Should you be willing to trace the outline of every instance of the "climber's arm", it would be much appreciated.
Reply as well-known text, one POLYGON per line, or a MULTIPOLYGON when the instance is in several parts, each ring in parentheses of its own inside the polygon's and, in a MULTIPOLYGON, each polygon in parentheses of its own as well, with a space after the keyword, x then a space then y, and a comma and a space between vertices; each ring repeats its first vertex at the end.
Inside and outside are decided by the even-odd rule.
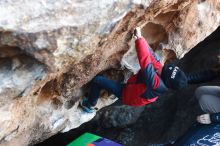
MULTIPOLYGON (((134 30, 134 35, 136 39, 137 40, 135 41, 139 43, 136 43, 136 50, 137 50, 138 55, 142 55, 140 56, 138 56, 139 62, 140 60, 140 58, 144 58, 148 55, 147 57, 150 59, 152 64, 154 68, 157 72, 162 69, 162 64, 161 66, 160 60, 155 54, 150 47, 146 40, 142 37, 140 28, 139 27, 134 30), (139 52, 141 53, 138 53, 139 52)), ((141 64, 140 65, 143 65, 144 61, 139 63, 141 64)), ((144 66, 140 66, 142 67, 144 66)))
POLYGON ((157 95, 152 95, 155 94, 157 91, 157 93, 161 93, 166 91, 167 90, 165 86, 162 86, 162 84, 161 80, 159 76, 156 72, 152 63, 150 50, 147 47, 145 39, 141 37, 142 38, 138 38, 135 42, 138 59, 141 67, 142 77, 143 75, 143 81, 147 88, 150 92, 147 93, 152 94, 148 96, 155 96, 157 95))
POLYGON ((214 69, 205 69, 207 70, 203 70, 187 74, 188 83, 191 84, 197 84, 206 82, 210 81, 214 79, 218 76, 218 72, 214 69))
POLYGON ((158 70, 162 69, 162 64, 160 62, 159 56, 158 58, 156 55, 150 47, 148 44, 151 55, 151 60, 154 68, 158 73, 158 70))

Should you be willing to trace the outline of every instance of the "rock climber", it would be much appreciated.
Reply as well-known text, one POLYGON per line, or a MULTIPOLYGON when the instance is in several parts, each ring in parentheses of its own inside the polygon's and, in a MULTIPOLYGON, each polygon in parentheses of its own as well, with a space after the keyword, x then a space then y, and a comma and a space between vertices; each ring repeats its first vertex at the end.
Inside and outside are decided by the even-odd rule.
MULTIPOLYGON (((117 97, 122 100, 122 104, 133 106, 142 106, 156 101, 160 95, 168 91, 168 87, 170 89, 178 90, 183 88, 187 86, 188 82, 193 83, 195 79, 199 80, 201 75, 193 74, 187 77, 185 73, 177 66, 173 64, 167 64, 163 66, 162 65, 159 60, 154 53, 150 50, 150 46, 142 36, 141 31, 139 27, 134 30, 135 44, 136 50, 139 62, 141 68, 137 74, 131 76, 125 84, 116 82, 108 79, 102 76, 96 76, 91 82, 91 88, 88 97, 84 97, 80 102, 81 108, 86 112, 90 113, 94 112, 94 108, 97 103, 99 96, 101 90, 104 89, 112 93, 117 97)), ((208 77, 206 73, 202 73, 203 77, 206 78, 208 77)))

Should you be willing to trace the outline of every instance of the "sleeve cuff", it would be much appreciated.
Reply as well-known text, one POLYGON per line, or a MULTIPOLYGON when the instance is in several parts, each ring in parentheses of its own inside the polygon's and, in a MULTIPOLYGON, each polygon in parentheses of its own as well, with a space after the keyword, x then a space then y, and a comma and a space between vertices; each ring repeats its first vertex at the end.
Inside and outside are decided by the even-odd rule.
POLYGON ((138 38, 134 41, 137 42, 143 40, 143 37, 139 37, 141 38, 138 38))
POLYGON ((215 114, 210 114, 210 116, 211 122, 216 123, 216 122, 220 123, 220 113, 213 113, 215 114))

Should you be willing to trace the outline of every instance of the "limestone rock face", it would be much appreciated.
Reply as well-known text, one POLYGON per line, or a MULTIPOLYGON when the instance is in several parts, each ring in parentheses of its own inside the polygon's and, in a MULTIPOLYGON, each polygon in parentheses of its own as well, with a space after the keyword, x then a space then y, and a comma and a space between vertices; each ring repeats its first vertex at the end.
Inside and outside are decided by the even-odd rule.
MULTIPOLYGON (((138 69, 138 63, 133 61, 136 60, 132 36, 132 29, 136 26, 142 26, 143 36, 147 39, 153 50, 157 51, 163 62, 168 62, 173 59, 182 57, 193 47, 214 31, 220 25, 220 0, 197 0, 193 1, 187 0, 124 0, 120 1, 110 0, 86 0, 82 1, 78 0, 2 0, 0 4, 0 102, 0 145, 30 145, 43 140, 55 134, 60 131, 64 132, 74 128, 91 119, 96 114, 86 114, 77 108, 79 98, 88 90, 84 85, 90 81, 95 75, 102 71, 112 68, 120 69, 120 61, 124 67, 128 67, 133 72, 138 69)), ((99 102, 97 106, 99 109, 114 102, 113 98, 105 96, 99 102)))

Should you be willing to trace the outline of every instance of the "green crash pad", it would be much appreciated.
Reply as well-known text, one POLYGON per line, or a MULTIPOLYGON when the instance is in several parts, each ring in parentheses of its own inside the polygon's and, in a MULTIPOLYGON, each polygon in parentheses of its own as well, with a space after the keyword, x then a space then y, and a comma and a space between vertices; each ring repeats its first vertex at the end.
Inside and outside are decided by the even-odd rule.
POLYGON ((122 146, 122 145, 117 143, 105 138, 103 138, 99 136, 89 133, 86 133, 80 136, 80 137, 73 141, 69 144, 66 146, 122 146))
POLYGON ((102 137, 98 136, 88 133, 86 133, 82 135, 74 141, 67 145, 68 146, 86 146, 88 144, 92 143, 92 142, 97 140, 102 137))

